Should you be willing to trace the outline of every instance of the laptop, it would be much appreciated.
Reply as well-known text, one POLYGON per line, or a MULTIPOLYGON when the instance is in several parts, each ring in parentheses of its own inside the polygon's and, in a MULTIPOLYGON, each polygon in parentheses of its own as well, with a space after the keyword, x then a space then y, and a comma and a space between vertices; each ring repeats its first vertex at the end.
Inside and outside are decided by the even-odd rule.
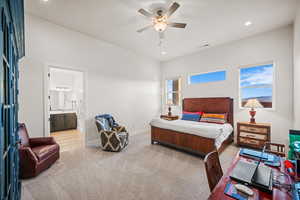
POLYGON ((261 153, 260 160, 256 163, 249 162, 241 160, 239 161, 233 170, 231 175, 229 177, 239 182, 246 184, 251 185, 257 188, 270 193, 272 192, 273 180, 272 168, 265 166, 260 166, 261 160, 262 160, 265 147, 264 147, 261 153))

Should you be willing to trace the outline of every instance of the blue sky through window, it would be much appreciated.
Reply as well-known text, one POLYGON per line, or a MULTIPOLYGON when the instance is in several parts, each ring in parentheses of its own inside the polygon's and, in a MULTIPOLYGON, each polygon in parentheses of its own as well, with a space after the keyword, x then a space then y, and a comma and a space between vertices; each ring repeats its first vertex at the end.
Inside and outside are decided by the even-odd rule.
POLYGON ((179 79, 174 79, 176 80, 167 80, 166 83, 166 87, 167 93, 166 95, 167 99, 167 103, 172 103, 174 105, 178 105, 179 101, 179 87, 180 87, 179 83, 179 79))
POLYGON ((167 104, 168 102, 173 100, 173 80, 167 80, 167 104))
POLYGON ((249 99, 255 98, 259 100, 262 104, 267 104, 263 107, 268 107, 270 106, 272 102, 273 90, 273 64, 270 64, 266 65, 262 65, 253 67, 245 68, 240 69, 240 83, 241 93, 242 103, 244 103, 249 99))
POLYGON ((201 74, 195 75, 190 76, 190 84, 205 83, 211 82, 222 81, 226 80, 226 71, 217 71, 219 72, 214 72, 201 74))
POLYGON ((173 92, 173 80, 167 80, 167 92, 173 92))

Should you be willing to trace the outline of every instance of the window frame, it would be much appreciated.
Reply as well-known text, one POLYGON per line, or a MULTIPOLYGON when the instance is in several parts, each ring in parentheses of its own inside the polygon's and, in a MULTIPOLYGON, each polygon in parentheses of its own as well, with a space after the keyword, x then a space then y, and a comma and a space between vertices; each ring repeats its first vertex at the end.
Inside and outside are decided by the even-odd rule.
POLYGON ((276 65, 275 61, 271 60, 271 61, 262 62, 253 64, 241 65, 238 68, 238 91, 238 98, 239 109, 242 110, 249 109, 242 106, 241 95, 241 69, 242 69, 261 66, 266 65, 273 65, 273 70, 272 77, 273 75, 272 82, 272 108, 259 108, 259 110, 275 111, 276 109, 276 65))
POLYGON ((205 72, 193 73, 188 74, 187 79, 187 84, 189 85, 193 85, 206 84, 215 83, 225 81, 227 80, 227 71, 229 70, 225 69, 219 69, 217 70, 205 72), (191 79, 190 81, 191 76, 200 75, 212 73, 218 72, 222 72, 225 71, 225 80, 214 81, 202 83, 191 83, 191 79))
POLYGON ((171 105, 174 106, 181 106, 182 102, 182 77, 180 76, 176 76, 178 77, 173 77, 165 78, 164 81, 164 101, 163 99, 164 105, 167 105, 168 103, 168 93, 172 93, 170 92, 168 92, 167 83, 170 80, 178 80, 178 91, 176 92, 173 91, 172 94, 175 93, 179 94, 178 95, 178 105, 171 105))

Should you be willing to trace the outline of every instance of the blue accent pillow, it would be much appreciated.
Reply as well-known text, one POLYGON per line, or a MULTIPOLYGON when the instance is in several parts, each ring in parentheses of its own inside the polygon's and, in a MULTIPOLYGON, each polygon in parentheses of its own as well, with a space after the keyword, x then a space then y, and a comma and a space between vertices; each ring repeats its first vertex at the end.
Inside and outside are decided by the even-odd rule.
POLYGON ((183 113, 182 116, 181 120, 182 118, 182 120, 195 121, 199 121, 201 116, 199 115, 201 114, 187 114, 183 113))

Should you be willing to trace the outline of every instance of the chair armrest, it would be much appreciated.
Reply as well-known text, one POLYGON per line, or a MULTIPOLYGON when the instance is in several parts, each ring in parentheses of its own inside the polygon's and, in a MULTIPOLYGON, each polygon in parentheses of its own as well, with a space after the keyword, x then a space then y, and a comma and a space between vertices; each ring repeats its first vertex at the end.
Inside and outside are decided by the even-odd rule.
POLYGON ((33 167, 38 163, 38 159, 31 149, 30 147, 19 147, 19 152, 21 165, 26 166, 28 165, 28 167, 33 167))
POLYGON ((118 127, 113 127, 113 131, 120 132, 127 132, 126 128, 124 127, 126 126, 116 126, 118 127))
POLYGON ((266 146, 266 150, 264 150, 268 153, 272 153, 279 156, 284 157, 285 157, 285 145, 283 144, 274 143, 270 142, 266 142, 265 145, 266 146))
POLYGON ((265 145, 266 145, 266 149, 270 149, 272 146, 275 147, 279 148, 283 150, 285 150, 285 145, 283 144, 268 142, 266 142, 265 145))
POLYGON ((20 165, 20 175, 22 178, 26 178, 30 177, 35 176, 36 171, 38 164, 38 159, 31 149, 30 147, 19 147, 20 165))
POLYGON ((109 131, 105 131, 103 130, 100 132, 101 133, 99 134, 104 133, 108 135, 117 134, 117 132, 113 130, 109 131))
POLYGON ((29 141, 31 147, 39 146, 43 145, 47 145, 56 144, 56 142, 53 137, 40 137, 36 138, 30 138, 29 141))

